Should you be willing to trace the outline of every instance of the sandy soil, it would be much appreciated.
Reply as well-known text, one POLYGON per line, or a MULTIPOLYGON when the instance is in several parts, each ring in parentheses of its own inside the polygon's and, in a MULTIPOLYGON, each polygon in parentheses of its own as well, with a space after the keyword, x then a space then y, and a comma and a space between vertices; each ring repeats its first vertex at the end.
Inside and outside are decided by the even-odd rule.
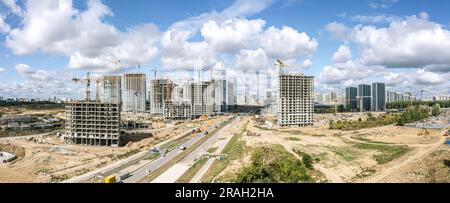
POLYGON ((145 149, 157 143, 170 138, 195 127, 200 127, 205 128, 224 118, 219 116, 219 118, 209 119, 195 123, 187 122, 180 124, 173 128, 166 129, 152 133, 154 137, 150 137, 137 141, 131 142, 124 147, 117 148, 105 147, 96 147, 64 144, 61 140, 55 137, 49 137, 35 136, 36 139, 45 140, 45 144, 41 144, 30 141, 24 138, 3 139, 1 143, 7 143, 16 146, 25 148, 25 156, 7 164, 0 164, 0 182, 57 182, 68 178, 86 173, 90 171, 104 166, 125 157, 120 157, 133 150, 145 149))
MULTIPOLYGON (((443 164, 443 158, 449 153, 448 146, 443 146, 443 132, 436 130, 429 130, 425 136, 422 129, 392 126, 387 126, 351 131, 329 130, 327 124, 329 119, 335 119, 339 117, 343 119, 357 119, 362 116, 358 114, 347 114, 335 116, 330 114, 323 114, 316 117, 318 121, 314 127, 296 128, 280 128, 276 126, 272 129, 261 128, 255 119, 251 119, 248 127, 249 131, 261 136, 245 136, 244 140, 249 149, 266 144, 279 144, 283 146, 291 153, 297 156, 293 149, 298 150, 312 155, 315 160, 314 167, 325 175, 329 182, 430 182, 434 180, 442 182, 449 182, 450 172, 448 168, 439 168, 439 163, 443 164), (410 150, 405 154, 387 163, 379 164, 374 157, 382 152, 375 149, 362 149, 354 146, 358 143, 393 146, 407 146, 410 150), (407 174, 424 173, 433 178, 412 178, 407 174)), ((235 173, 246 161, 244 160, 236 160, 222 173, 235 173)), ((248 159, 250 155, 246 155, 243 159, 248 159)), ((270 117, 264 119, 271 120, 275 119, 270 117)))

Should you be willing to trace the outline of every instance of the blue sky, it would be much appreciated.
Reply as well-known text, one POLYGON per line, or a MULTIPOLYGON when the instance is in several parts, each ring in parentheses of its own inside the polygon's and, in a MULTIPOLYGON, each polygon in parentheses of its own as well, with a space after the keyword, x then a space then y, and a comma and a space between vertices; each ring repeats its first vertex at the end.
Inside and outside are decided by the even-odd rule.
POLYGON ((171 0, 159 1, 137 0, 130 1, 110 0, 74 0, 0 0, 0 96, 63 97, 80 97, 82 87, 70 83, 70 78, 83 75, 87 71, 105 73, 113 71, 112 60, 121 60, 121 72, 135 71, 139 63, 150 76, 150 67, 170 70, 174 79, 192 78, 187 71, 198 66, 209 68, 227 68, 230 77, 240 77, 239 81, 254 80, 251 76, 242 77, 243 73, 252 74, 256 69, 271 74, 275 71, 273 65, 277 58, 300 65, 305 74, 316 76, 316 92, 341 91, 343 87, 361 83, 386 82, 390 90, 417 93, 424 89, 427 96, 440 93, 449 94, 450 62, 450 33, 450 1, 438 0, 258 0, 171 0))

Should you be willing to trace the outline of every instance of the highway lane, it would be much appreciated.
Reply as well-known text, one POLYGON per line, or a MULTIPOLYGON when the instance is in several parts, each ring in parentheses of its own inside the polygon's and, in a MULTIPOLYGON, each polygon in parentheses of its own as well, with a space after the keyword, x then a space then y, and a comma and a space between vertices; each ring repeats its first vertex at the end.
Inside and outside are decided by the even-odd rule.
POLYGON ((235 118, 232 122, 225 126, 200 145, 200 146, 190 153, 183 159, 178 163, 173 166, 154 180, 151 182, 156 183, 173 183, 177 181, 198 159, 200 159, 203 154, 207 153, 207 150, 211 148, 215 144, 220 141, 219 138, 225 133, 229 132, 230 127, 235 126, 239 122, 240 118, 235 118))
MULTIPOLYGON (((131 173, 132 176, 122 181, 125 183, 134 183, 138 182, 143 179, 149 174, 147 171, 151 172, 157 169, 174 158, 180 153, 185 151, 177 147, 173 150, 169 152, 164 156, 162 156, 154 161, 150 163, 149 163, 137 170, 132 172, 131 173)), ((184 146, 187 148, 191 147, 194 144, 199 141, 206 136, 205 132, 202 132, 194 137, 188 141, 182 144, 184 146)), ((212 126, 206 131, 210 132, 222 124, 223 123, 214 126, 212 126)))
MULTIPOLYGON (((138 162, 148 156, 149 152, 147 151, 143 151, 122 160, 120 160, 104 167, 79 176, 73 177, 67 180, 63 181, 63 183, 78 183, 87 182, 91 179, 97 175, 108 175, 113 174, 118 171, 122 170, 138 162)), ((177 136, 164 141, 154 146, 155 147, 160 147, 170 142, 175 140, 180 139, 190 133, 194 132, 197 128, 193 128, 177 136)))

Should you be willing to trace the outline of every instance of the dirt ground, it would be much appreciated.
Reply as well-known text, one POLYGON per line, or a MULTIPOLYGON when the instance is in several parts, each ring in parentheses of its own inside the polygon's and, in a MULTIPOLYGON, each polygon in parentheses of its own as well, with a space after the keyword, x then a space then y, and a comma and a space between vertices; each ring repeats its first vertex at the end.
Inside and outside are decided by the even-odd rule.
POLYGON ((147 148, 195 127, 205 128, 217 123, 220 120, 224 120, 223 116, 218 118, 200 120, 193 122, 185 122, 170 128, 166 128, 160 131, 152 132, 152 137, 148 137, 128 143, 126 146, 117 148, 70 145, 63 143, 61 139, 51 136, 34 136, 33 138, 39 141, 36 143, 25 138, 16 138, 0 139, 0 144, 4 144, 22 148, 25 150, 25 155, 10 163, 4 164, 0 163, 0 182, 4 183, 39 182, 59 182, 74 176, 80 175, 127 157, 136 153, 140 150, 147 148))
MULTIPOLYGON (((364 116, 357 114, 346 114, 335 116, 331 114, 321 114, 316 117, 318 121, 314 127, 292 128, 280 128, 274 125, 273 129, 268 129, 257 123, 255 119, 251 119, 247 129, 251 132, 261 136, 244 136, 245 145, 250 149, 265 144, 280 144, 288 151, 296 156, 295 150, 310 154, 315 161, 313 167, 325 175, 328 182, 450 182, 450 168, 444 165, 444 158, 450 159, 450 147, 444 144, 443 131, 435 130, 424 130, 415 128, 399 127, 394 125, 351 131, 328 130, 328 119, 357 119, 364 116)), ((232 162, 223 173, 234 173, 249 160, 249 152, 242 159, 232 162)), ((264 120, 275 120, 272 116, 264 120)))

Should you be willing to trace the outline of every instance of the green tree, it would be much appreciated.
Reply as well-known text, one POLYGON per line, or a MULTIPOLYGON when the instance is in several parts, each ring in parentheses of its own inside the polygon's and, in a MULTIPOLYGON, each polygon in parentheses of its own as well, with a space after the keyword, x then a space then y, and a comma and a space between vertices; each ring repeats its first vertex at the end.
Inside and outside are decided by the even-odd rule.
POLYGON ((437 103, 433 106, 432 111, 432 115, 435 116, 439 116, 440 114, 440 105, 441 104, 437 103))
POLYGON ((308 154, 304 154, 302 157, 302 161, 304 164, 308 169, 312 169, 313 168, 312 165, 312 157, 308 154))

